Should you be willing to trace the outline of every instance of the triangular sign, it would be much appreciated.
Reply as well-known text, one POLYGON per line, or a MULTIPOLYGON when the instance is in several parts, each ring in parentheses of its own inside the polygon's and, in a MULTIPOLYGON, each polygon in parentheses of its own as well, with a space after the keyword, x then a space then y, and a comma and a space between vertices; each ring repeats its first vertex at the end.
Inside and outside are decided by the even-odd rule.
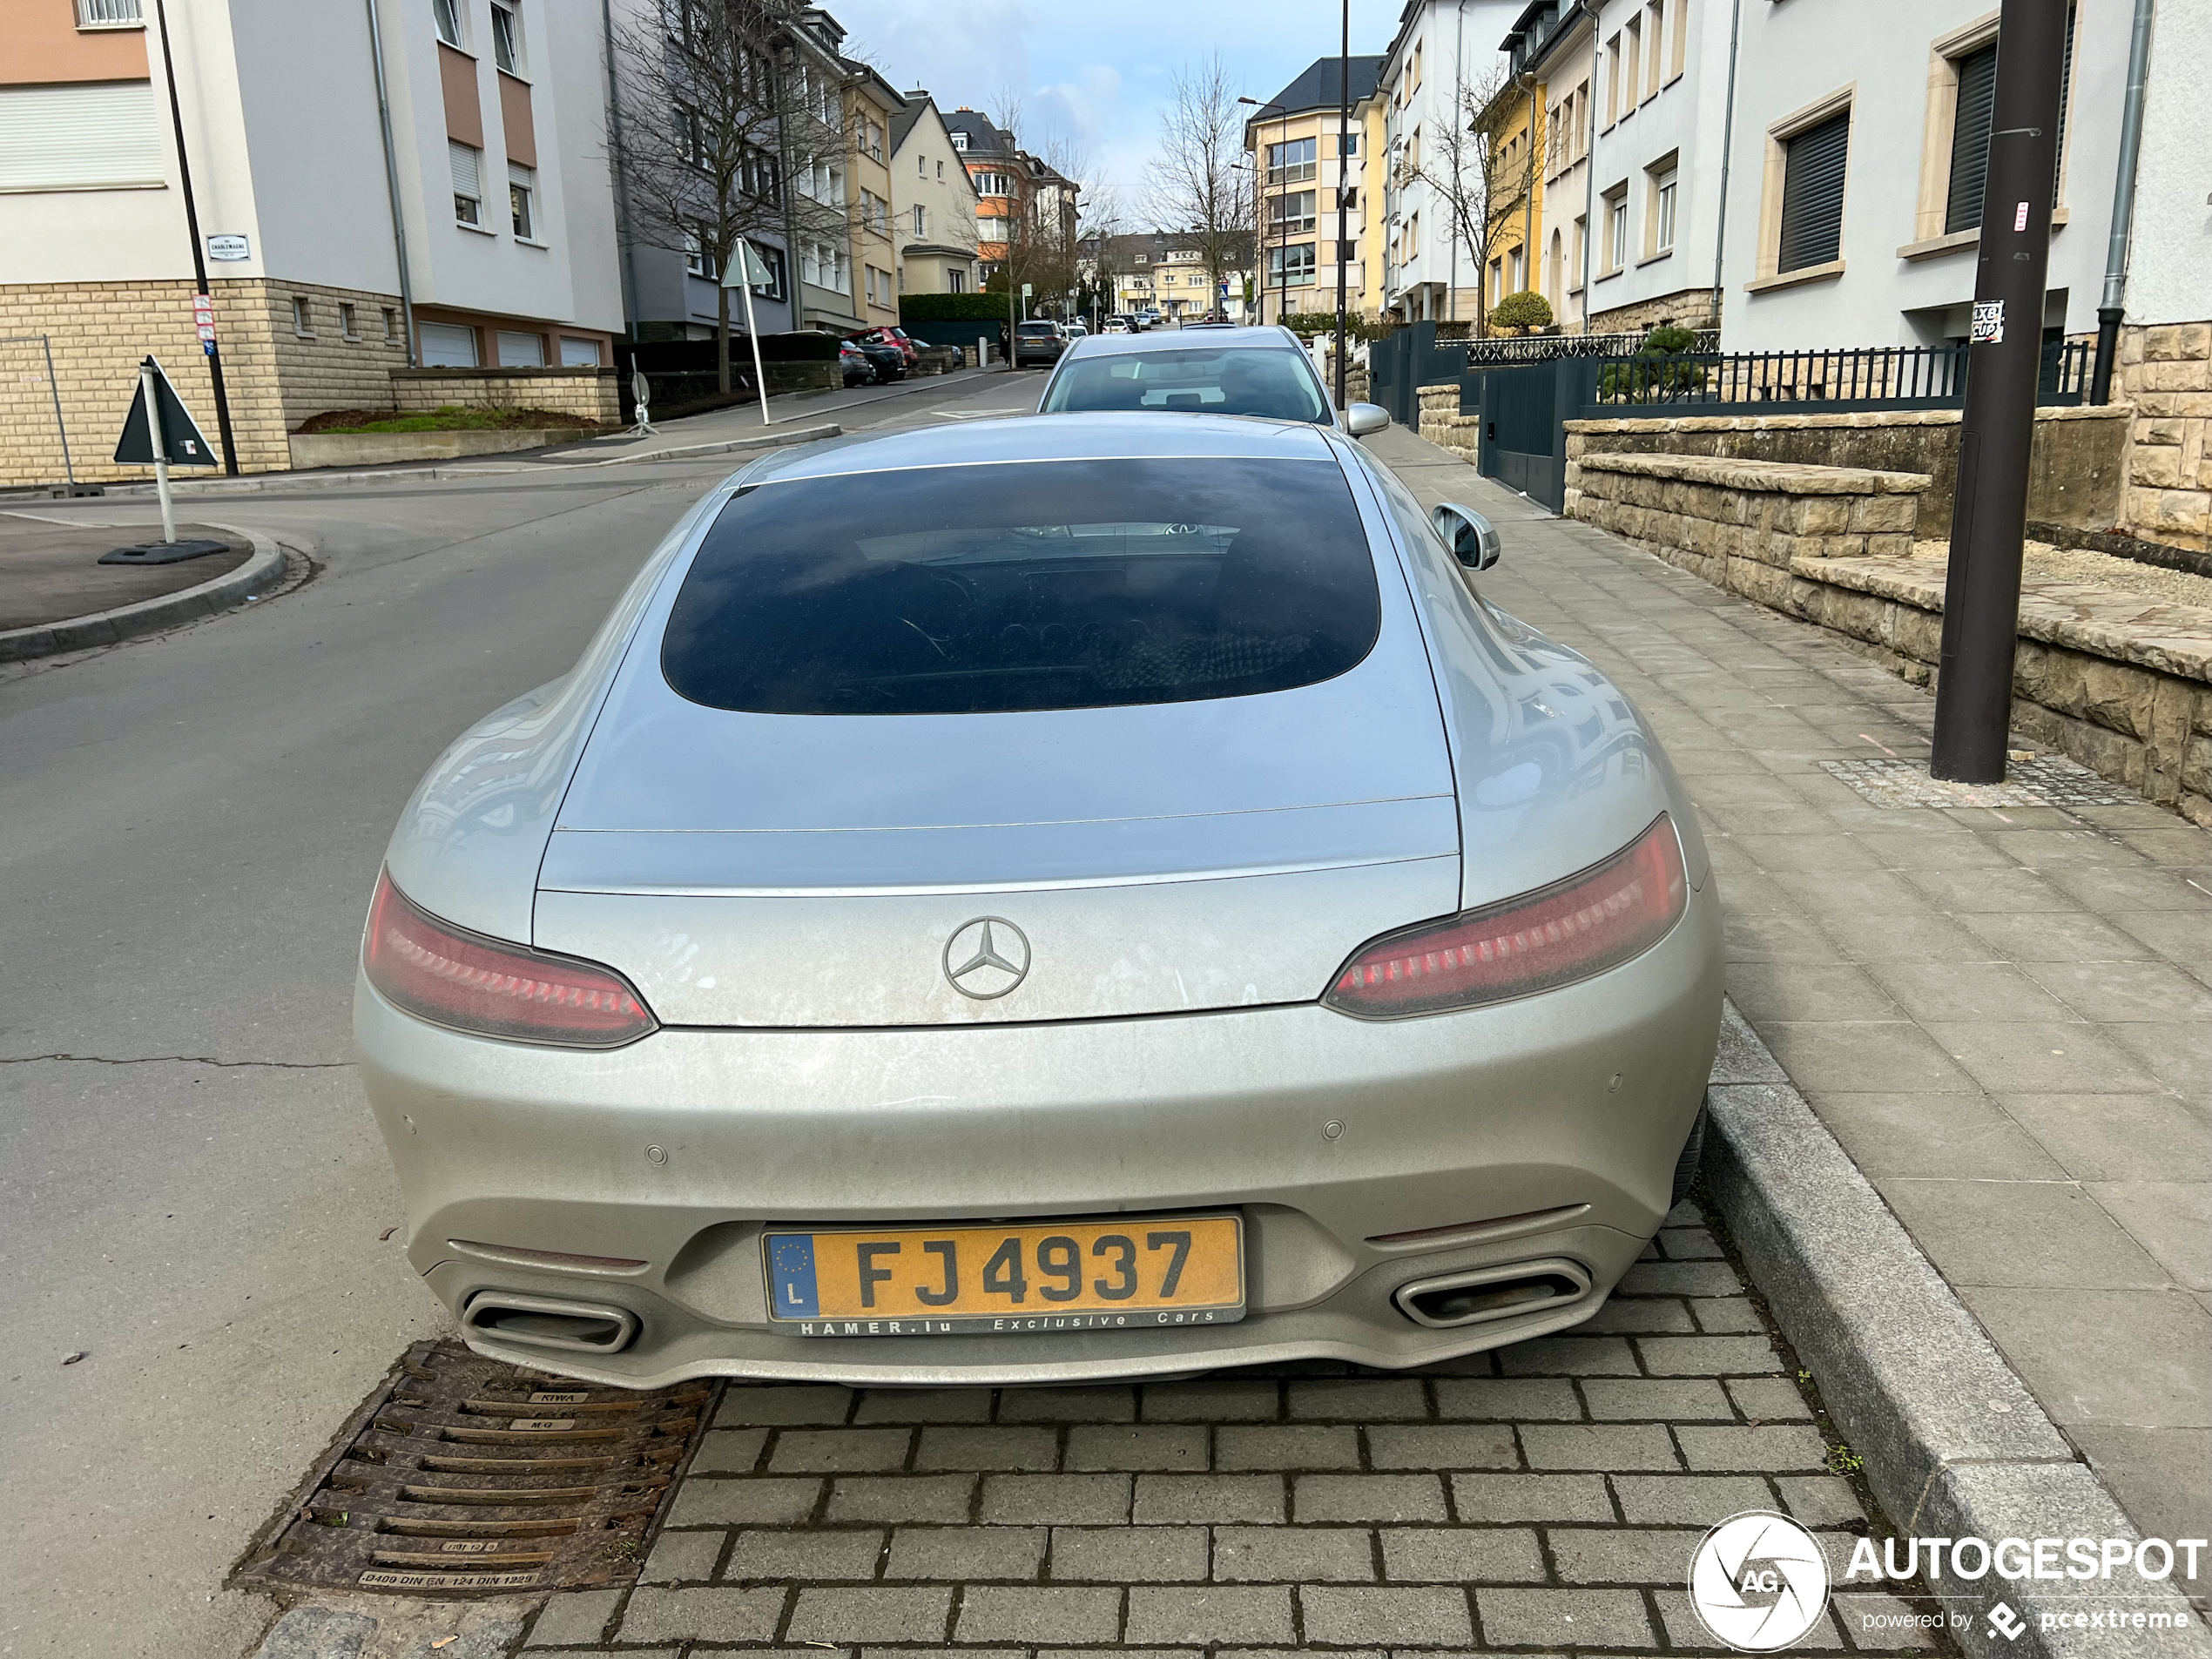
POLYGON ((217 466, 219 459, 175 391, 157 360, 148 355, 141 368, 151 365, 165 455, 158 457, 145 407, 145 380, 141 375, 113 459, 118 464, 152 465, 160 457, 174 466, 217 466))
POLYGON ((725 274, 724 287, 767 287, 772 285, 773 276, 766 263, 759 255, 749 239, 740 237, 737 242, 735 266, 725 274))

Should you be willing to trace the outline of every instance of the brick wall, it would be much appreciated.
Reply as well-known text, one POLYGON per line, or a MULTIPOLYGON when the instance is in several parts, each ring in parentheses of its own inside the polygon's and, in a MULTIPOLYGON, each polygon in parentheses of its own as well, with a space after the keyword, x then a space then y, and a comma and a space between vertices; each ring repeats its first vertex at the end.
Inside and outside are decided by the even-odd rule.
POLYGON ((1592 312, 1589 333, 1642 333, 1662 324, 1694 328, 1710 327, 1712 320, 1712 291, 1709 288, 1692 288, 1660 297, 1592 312))
MULTIPOLYGON (((241 470, 265 471, 290 466, 287 432, 313 414, 332 408, 390 408, 389 371, 406 363, 403 341, 383 338, 382 307, 398 305, 395 295, 252 279, 212 282, 216 322, 241 470), (314 339, 301 338, 294 330, 292 300, 305 297, 314 339), (361 339, 341 337, 341 301, 354 303, 361 339)), ((219 442, 212 380, 192 324, 191 281, 0 286, 0 336, 47 336, 77 477, 84 482, 143 480, 148 469, 116 466, 110 459, 135 390, 139 359, 156 354, 212 445, 219 442)), ((64 475, 44 355, 36 340, 0 346, 0 482, 17 486, 57 482, 64 475)))
POLYGON ((2126 509, 2127 529, 2144 539, 2202 550, 2212 548, 2212 322, 2124 327, 2117 367, 2120 393, 2136 410, 2126 509))

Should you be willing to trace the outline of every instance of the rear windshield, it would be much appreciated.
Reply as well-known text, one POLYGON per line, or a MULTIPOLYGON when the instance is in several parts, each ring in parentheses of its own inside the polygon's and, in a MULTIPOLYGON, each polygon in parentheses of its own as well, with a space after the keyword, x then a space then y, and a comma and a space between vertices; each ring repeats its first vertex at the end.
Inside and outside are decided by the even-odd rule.
POLYGON ((1212 350, 1182 349, 1076 358, 1055 379, 1042 412, 1178 410, 1330 424, 1332 414, 1301 354, 1288 348, 1238 347, 1212 350))
POLYGON ((1333 460, 1115 460, 907 469, 771 483, 741 491, 717 516, 677 595, 662 644, 662 671, 680 696, 710 707, 779 714, 934 714, 1072 709, 1210 699, 1282 691, 1331 678, 1352 668, 1373 648, 1381 619, 1374 564, 1346 481, 1333 460))
POLYGON ((1055 332, 1055 326, 1049 322, 1022 323, 1019 327, 1019 332, 1026 335, 1050 335, 1055 332))

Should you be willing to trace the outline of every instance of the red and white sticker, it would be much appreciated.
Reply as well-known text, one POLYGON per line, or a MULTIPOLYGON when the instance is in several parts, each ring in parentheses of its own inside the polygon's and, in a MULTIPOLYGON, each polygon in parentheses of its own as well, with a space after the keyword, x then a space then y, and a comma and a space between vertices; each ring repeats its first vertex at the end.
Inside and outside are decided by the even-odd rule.
POLYGON ((2017 233, 2027 230, 2030 209, 2030 203, 2023 201, 2017 204, 2013 229, 2017 233))

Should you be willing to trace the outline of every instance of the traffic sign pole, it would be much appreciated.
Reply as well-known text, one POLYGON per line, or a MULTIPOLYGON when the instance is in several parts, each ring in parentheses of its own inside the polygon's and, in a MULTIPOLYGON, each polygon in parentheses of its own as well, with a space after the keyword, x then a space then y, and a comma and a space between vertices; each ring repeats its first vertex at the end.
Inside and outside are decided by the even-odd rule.
POLYGON ((169 476, 167 445, 155 381, 156 372, 152 358, 142 362, 140 372, 140 394, 145 402, 152 440, 164 543, 173 544, 177 541, 169 476))
POLYGON ((200 322, 200 305, 205 301, 209 306, 199 334, 209 368, 225 469, 227 475, 237 476, 239 471, 219 344, 215 340, 204 247, 199 225, 165 10, 160 0, 154 0, 154 10, 172 117, 182 198, 191 243, 195 278, 195 321, 200 322))

